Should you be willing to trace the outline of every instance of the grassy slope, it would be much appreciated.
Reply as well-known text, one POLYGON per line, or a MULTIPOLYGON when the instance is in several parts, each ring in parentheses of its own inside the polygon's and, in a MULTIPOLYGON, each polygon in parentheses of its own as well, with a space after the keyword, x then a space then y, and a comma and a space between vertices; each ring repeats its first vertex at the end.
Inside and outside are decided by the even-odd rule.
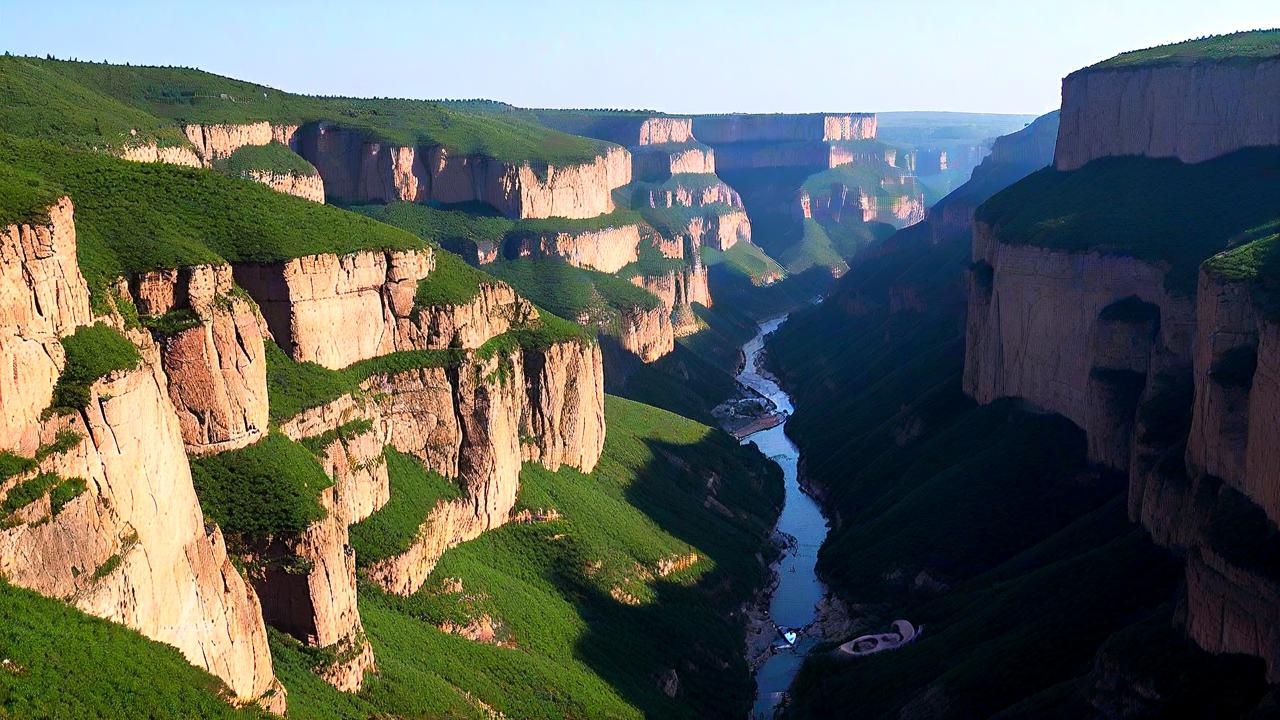
POLYGON ((25 58, 21 60, 156 117, 176 122, 239 123, 262 121, 297 124, 328 119, 346 126, 367 131, 371 137, 394 143, 443 145, 460 154, 483 155, 503 160, 553 164, 588 161, 600 154, 605 146, 598 141, 559 132, 521 118, 471 112, 446 104, 419 100, 316 97, 298 95, 189 68, 128 66, 62 61, 43 61, 25 58))
POLYGON ((313 165, 283 144, 273 142, 266 145, 247 145, 235 150, 230 156, 213 162, 214 168, 226 174, 239 177, 254 171, 268 171, 280 174, 292 173, 301 176, 315 176, 318 172, 313 165))
POLYGON ((362 586, 361 613, 382 671, 358 697, 344 697, 308 676, 306 652, 281 637, 272 642, 279 669, 290 692, 291 718, 367 717, 370 713, 443 715, 444 701, 431 700, 426 689, 452 688, 441 696, 456 705, 462 691, 511 717, 741 717, 750 701, 751 686, 740 658, 741 630, 725 618, 763 576, 755 561, 781 499, 780 479, 759 456, 716 431, 659 410, 609 396, 605 408, 609 431, 602 463, 588 476, 566 468, 556 473, 528 464, 521 474, 520 507, 559 510, 564 519, 544 523, 506 526, 446 552, 424 589, 409 598, 389 597, 362 586), (436 630, 436 622, 465 620, 488 613, 514 647, 501 647, 468 641, 436 630), (659 559, 694 551, 703 559, 692 568, 658 580, 645 580, 638 567, 652 568, 659 559), (718 499, 739 514, 731 520, 703 507, 708 472, 719 476, 718 499), (682 694, 674 701, 662 694, 654 677, 668 669, 678 669, 682 694), (635 606, 618 602, 608 593, 619 585, 643 601, 635 606), (464 592, 451 592, 444 579, 460 578, 464 592))
POLYGON ((1280 58, 1280 29, 1270 29, 1239 32, 1168 44, 1145 49, 1122 53, 1078 72, 1087 72, 1095 70, 1174 65, 1186 65, 1200 62, 1251 61, 1280 58))
POLYGON ((0 167, 39 176, 48 185, 70 195, 75 206, 79 264, 95 294, 100 294, 107 280, 125 273, 214 262, 266 262, 325 252, 346 253, 362 249, 395 249, 422 248, 426 243, 411 234, 361 216, 277 192, 255 182, 224 177, 207 171, 156 164, 141 164, 121 160, 99 153, 70 151, 45 143, 0 136, 0 167))
POLYGON ((264 718, 269 716, 250 709, 236 711, 222 699, 228 691, 218 679, 190 665, 176 649, 147 639, 131 629, 84 614, 59 601, 46 598, 0 581, 0 654, 5 664, 0 667, 0 717, 75 720, 82 718, 154 718, 158 720, 185 718, 264 718))
POLYGON ((1269 147, 1244 150, 1191 166, 1171 159, 1102 158, 1074 172, 1060 172, 1049 168, 1036 173, 989 199, 978 211, 978 218, 993 225, 1002 242, 1040 246, 1078 252, 1127 255, 1172 266, 1165 283, 1172 290, 1187 294, 1193 291, 1200 262, 1221 250, 1275 234, 1280 227, 1280 150, 1269 147))

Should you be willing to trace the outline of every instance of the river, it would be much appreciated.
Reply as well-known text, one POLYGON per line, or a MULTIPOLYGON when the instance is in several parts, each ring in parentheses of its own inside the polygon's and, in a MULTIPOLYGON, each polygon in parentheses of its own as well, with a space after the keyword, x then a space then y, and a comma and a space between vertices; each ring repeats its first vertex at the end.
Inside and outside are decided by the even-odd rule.
MULTIPOLYGON (((795 539, 778 564, 778 584, 770 600, 769 615, 774 624, 785 629, 800 629, 814 622, 816 605, 826 592, 815 571, 817 553, 828 532, 827 522, 816 502, 800 488, 798 474, 799 449, 785 435, 785 422, 775 427, 752 434, 742 442, 755 442, 764 454, 779 465, 784 475, 785 503, 776 528, 778 532, 795 539)), ((778 703, 790 685, 814 640, 802 634, 795 646, 776 652, 756 672, 758 690, 752 718, 771 718, 778 703)), ((758 334, 742 347, 746 363, 736 379, 764 395, 789 416, 794 410, 790 396, 759 368, 765 338, 786 320, 785 316, 761 322, 758 334)), ((776 644, 785 644, 779 637, 776 644)))

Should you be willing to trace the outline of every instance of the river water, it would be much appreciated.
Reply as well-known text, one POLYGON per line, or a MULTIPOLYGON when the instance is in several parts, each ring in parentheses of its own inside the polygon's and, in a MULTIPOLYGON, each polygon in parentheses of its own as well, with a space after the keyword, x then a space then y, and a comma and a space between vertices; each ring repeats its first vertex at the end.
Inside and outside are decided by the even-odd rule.
MULTIPOLYGON (((785 504, 777 525, 777 531, 795 540, 778 564, 778 584, 770 600, 769 615, 775 624, 784 629, 799 629, 808 626, 815 619, 815 607, 826 591, 815 572, 817 552, 828 531, 827 522, 816 502, 801 490, 798 478, 799 449, 785 436, 785 422, 775 427, 752 434, 742 442, 755 442, 762 452, 782 468, 785 485, 785 504)), ((799 669, 805 654, 815 641, 802 635, 795 646, 776 652, 756 672, 758 691, 752 718, 771 718, 777 705, 799 669)), ((770 399, 780 412, 790 415, 794 409, 790 397, 778 384, 762 373, 759 366, 765 338, 786 320, 784 316, 761 322, 758 335, 743 346, 746 364, 736 379, 770 399)), ((786 645, 780 636, 775 644, 786 645)))

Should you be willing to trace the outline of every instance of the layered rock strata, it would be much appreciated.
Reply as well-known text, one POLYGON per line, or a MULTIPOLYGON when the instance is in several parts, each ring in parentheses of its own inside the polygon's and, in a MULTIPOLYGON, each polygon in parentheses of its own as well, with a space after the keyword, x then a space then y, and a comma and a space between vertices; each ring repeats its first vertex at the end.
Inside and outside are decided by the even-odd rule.
POLYGON ((639 226, 632 224, 578 232, 563 231, 552 233, 522 234, 509 240, 504 252, 509 257, 559 257, 575 267, 585 267, 608 273, 613 273, 639 258, 638 251, 641 239, 639 226))
POLYGON ((281 173, 268 170, 252 170, 245 174, 246 178, 266 185, 279 192, 292 195, 315 202, 323 204, 325 200, 325 192, 322 178, 319 174, 307 175, 290 172, 281 173))

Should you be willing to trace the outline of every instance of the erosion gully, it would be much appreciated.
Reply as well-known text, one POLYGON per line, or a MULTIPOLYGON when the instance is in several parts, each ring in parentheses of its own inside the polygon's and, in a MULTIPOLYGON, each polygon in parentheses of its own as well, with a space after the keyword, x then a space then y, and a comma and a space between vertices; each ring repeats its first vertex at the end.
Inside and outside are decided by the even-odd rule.
MULTIPOLYGON (((772 718, 809 649, 818 641, 805 632, 815 621, 817 605, 827 590, 815 573, 817 553, 828 532, 828 523, 817 502, 801 489, 798 474, 799 450, 785 435, 785 419, 780 425, 751 434, 743 439, 744 443, 755 442, 764 455, 780 466, 784 476, 785 503, 774 532, 786 546, 775 567, 777 582, 769 599, 767 623, 775 630, 771 654, 755 673, 758 689, 752 718, 772 718), (794 632, 794 643, 788 642, 787 632, 794 632)), ((744 366, 736 379, 773 402, 777 412, 789 417, 794 409, 791 398, 761 366, 765 339, 786 320, 786 315, 760 322, 758 334, 743 346, 744 366)))

